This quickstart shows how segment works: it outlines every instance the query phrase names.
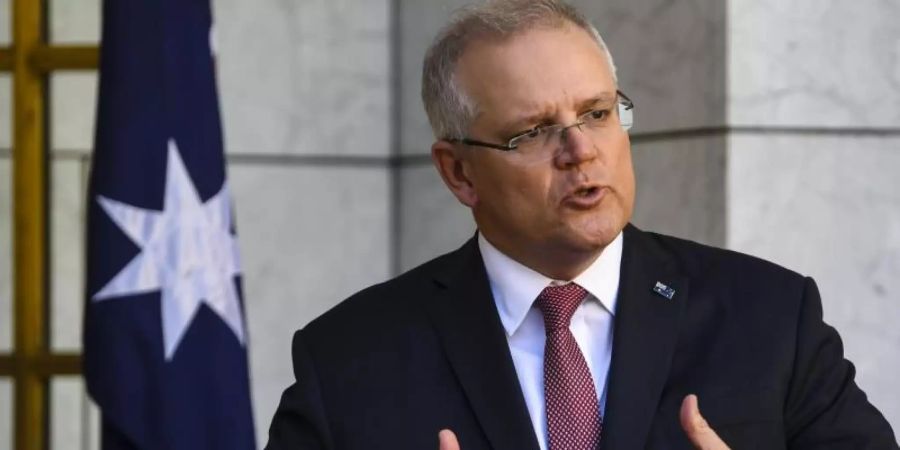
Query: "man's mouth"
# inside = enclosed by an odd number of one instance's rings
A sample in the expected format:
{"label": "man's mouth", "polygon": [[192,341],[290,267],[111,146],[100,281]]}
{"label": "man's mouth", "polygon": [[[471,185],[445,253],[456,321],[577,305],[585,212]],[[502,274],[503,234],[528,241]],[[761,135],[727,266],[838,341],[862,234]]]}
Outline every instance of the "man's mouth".
{"label": "man's mouth", "polygon": [[589,209],[595,207],[605,196],[608,193],[609,189],[602,186],[594,185],[586,185],[577,188],[564,198],[563,204],[578,209]]}
{"label": "man's mouth", "polygon": [[588,187],[580,188],[575,191],[574,195],[578,197],[589,197],[597,193],[600,188],[596,186],[590,186]]}

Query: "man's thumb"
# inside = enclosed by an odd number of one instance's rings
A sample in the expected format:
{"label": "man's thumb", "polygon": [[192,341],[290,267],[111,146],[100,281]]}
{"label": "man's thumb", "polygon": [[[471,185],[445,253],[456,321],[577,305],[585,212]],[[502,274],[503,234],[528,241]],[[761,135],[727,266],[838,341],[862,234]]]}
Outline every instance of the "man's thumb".
{"label": "man's thumb", "polygon": [[697,395],[689,394],[683,401],[680,413],[680,420],[683,429],[696,449],[701,450],[728,450],[728,446],[721,440],[700,413],[698,403]]}
{"label": "man's thumb", "polygon": [[450,429],[444,429],[439,432],[439,450],[460,450],[459,444],[455,435]]}

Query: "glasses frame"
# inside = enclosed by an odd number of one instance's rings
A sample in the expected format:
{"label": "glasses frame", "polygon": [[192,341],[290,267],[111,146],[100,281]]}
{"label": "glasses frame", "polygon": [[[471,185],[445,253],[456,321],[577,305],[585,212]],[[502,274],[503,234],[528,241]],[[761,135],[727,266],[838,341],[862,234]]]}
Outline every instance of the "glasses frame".
{"label": "glasses frame", "polygon": [[[485,147],[509,152],[519,148],[515,141],[524,135],[520,134],[511,138],[506,144],[499,144],[486,142],[468,138],[446,138],[445,140],[452,143],[459,143],[470,146],[474,146]],[[626,111],[633,110],[635,106],[634,102],[625,94],[621,91],[617,89],[617,105],[622,105]],[[560,128],[558,132],[562,132],[572,127],[583,125],[584,122],[580,121],[573,124]],[[623,129],[628,130],[633,124],[623,125]],[[620,109],[618,107],[615,112],[619,114]]]}

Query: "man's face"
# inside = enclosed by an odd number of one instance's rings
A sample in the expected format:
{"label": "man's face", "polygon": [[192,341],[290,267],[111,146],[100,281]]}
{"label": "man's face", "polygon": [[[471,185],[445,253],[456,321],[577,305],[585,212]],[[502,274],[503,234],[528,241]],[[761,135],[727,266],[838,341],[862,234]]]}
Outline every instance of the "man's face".
{"label": "man's face", "polygon": [[575,127],[564,132],[558,148],[547,152],[546,158],[526,159],[515,153],[474,146],[460,149],[473,193],[470,205],[480,230],[494,245],[514,258],[577,258],[593,254],[591,261],[613,240],[629,220],[633,210],[634,179],[628,135],[618,124],[616,109],[616,84],[606,58],[596,42],[584,31],[572,24],[556,28],[538,27],[500,42],[478,42],[471,44],[459,61],[457,79],[463,89],[477,104],[478,115],[468,133],[471,139],[502,144],[518,132],[540,125],[556,124],[571,125],[586,111],[597,107],[610,108],[614,125],[600,134]]}

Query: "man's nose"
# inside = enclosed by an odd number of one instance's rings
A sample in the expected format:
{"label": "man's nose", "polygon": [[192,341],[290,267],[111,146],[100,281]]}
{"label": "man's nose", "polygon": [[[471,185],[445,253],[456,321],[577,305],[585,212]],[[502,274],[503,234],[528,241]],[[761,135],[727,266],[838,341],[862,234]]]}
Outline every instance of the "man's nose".
{"label": "man's nose", "polygon": [[595,141],[589,136],[587,128],[581,124],[575,124],[561,131],[560,137],[561,141],[561,151],[558,158],[558,162],[562,167],[576,166],[597,158],[599,153],[599,149]]}

